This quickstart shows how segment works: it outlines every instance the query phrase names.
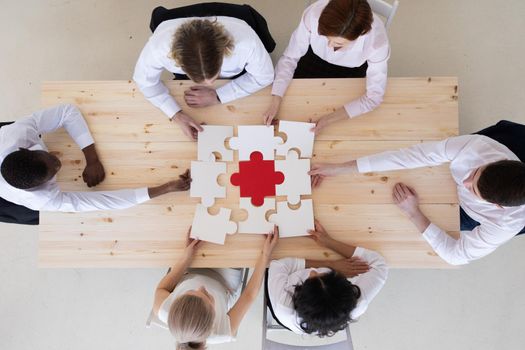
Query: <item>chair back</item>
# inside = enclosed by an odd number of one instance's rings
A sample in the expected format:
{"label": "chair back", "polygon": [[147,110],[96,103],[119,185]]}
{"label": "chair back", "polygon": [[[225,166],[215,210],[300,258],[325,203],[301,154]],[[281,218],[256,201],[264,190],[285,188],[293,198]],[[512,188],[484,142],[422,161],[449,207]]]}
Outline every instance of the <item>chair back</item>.
{"label": "chair back", "polygon": [[368,0],[370,6],[373,12],[385,18],[385,26],[387,30],[391,24],[399,5],[399,1],[396,0],[391,4],[383,0]]}

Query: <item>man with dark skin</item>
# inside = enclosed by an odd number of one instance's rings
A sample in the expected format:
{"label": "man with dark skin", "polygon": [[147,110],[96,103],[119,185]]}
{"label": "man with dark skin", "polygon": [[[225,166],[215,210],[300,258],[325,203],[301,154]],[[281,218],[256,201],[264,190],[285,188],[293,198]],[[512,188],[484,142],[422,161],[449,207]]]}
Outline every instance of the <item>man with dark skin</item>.
{"label": "man with dark skin", "polygon": [[59,159],[48,151],[40,135],[64,127],[84,154],[86,162],[82,177],[88,187],[96,186],[105,179],[105,171],[97,153],[94,141],[80,111],[74,105],[62,105],[36,112],[0,129],[0,161],[1,165],[0,188],[0,197],[8,202],[34,210],[74,212],[98,210],[125,209],[167,193],[188,190],[192,181],[188,170],[177,179],[155,187],[148,187],[111,191],[70,192],[62,192],[57,185],[55,177],[62,165]]}

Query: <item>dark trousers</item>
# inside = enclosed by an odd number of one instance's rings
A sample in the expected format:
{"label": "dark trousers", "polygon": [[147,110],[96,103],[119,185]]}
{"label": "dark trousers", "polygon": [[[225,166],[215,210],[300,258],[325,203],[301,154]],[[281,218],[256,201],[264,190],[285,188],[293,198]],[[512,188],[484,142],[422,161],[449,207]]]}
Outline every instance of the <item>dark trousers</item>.
{"label": "dark trousers", "polygon": [[213,2],[190,5],[169,10],[160,6],[153,10],[150,23],[150,28],[152,32],[164,21],[178,18],[199,17],[224,16],[236,18],[240,19],[247,23],[254,30],[269,53],[274,51],[276,44],[270,32],[266,21],[262,15],[252,7],[246,4],[242,5]]}
{"label": "dark trousers", "polygon": [[294,78],[298,79],[311,78],[365,78],[368,65],[366,61],[362,66],[352,68],[335,65],[325,61],[314,53],[310,46],[307,52],[299,61],[294,74]]}
{"label": "dark trousers", "polygon": [[[39,212],[30,209],[20,205],[12,203],[0,197],[0,222],[9,223],[23,224],[28,225],[39,225]],[[12,124],[14,122],[0,122],[0,128],[6,125]]]}
{"label": "dark trousers", "polygon": [[[523,125],[509,121],[503,120],[494,125],[477,132],[475,134],[487,136],[502,144],[511,150],[522,162],[525,161],[525,125]],[[480,223],[471,218],[461,207],[460,210],[460,230],[470,231],[481,224]],[[525,233],[525,227],[517,234],[519,235]]]}

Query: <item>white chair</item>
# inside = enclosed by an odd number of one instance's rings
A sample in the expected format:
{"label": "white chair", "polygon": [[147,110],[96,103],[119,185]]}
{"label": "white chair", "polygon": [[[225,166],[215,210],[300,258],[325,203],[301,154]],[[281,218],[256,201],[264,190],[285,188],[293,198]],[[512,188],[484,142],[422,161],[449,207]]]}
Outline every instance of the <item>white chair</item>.
{"label": "white chair", "polygon": [[368,0],[370,6],[373,12],[385,18],[385,26],[387,30],[388,30],[391,23],[395,15],[399,5],[399,1],[395,0],[392,4],[382,0]]}
{"label": "white chair", "polygon": [[352,339],[349,326],[345,329],[346,335],[346,339],[332,344],[306,346],[302,345],[292,345],[286,344],[272,340],[267,339],[268,330],[287,330],[278,324],[273,318],[267,306],[267,295],[265,292],[263,301],[262,344],[262,350],[354,350]]}
{"label": "white chair", "polygon": [[[146,328],[151,328],[151,326],[156,326],[161,328],[168,329],[167,325],[159,319],[152,309],[146,321]],[[243,268],[242,271],[242,278],[241,283],[242,281],[241,294],[245,288],[247,283],[249,271],[249,268]],[[168,270],[168,274],[169,272],[171,270]]]}

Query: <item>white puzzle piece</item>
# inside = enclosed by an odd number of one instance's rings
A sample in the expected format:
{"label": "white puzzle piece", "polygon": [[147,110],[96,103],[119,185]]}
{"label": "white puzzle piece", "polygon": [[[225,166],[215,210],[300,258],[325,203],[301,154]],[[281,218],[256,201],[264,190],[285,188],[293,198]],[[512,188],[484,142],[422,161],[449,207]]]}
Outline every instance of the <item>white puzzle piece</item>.
{"label": "white puzzle piece", "polygon": [[281,144],[276,147],[276,155],[286,156],[291,149],[298,149],[300,153],[300,158],[311,158],[313,153],[313,149],[315,134],[310,130],[316,125],[313,123],[298,122],[286,121],[279,121],[279,132],[285,133],[287,137],[286,142]]}
{"label": "white puzzle piece", "polygon": [[275,210],[275,198],[265,198],[263,205],[259,207],[253,206],[251,202],[251,198],[240,198],[239,207],[247,211],[249,217],[244,221],[238,222],[239,229],[238,233],[265,234],[273,231],[274,224],[266,221],[266,216],[267,212],[271,210]]}
{"label": "white puzzle piece", "polygon": [[250,125],[248,126],[238,126],[238,136],[230,139],[229,144],[232,149],[238,150],[239,154],[239,161],[245,161],[250,160],[250,156],[252,152],[257,151],[262,152],[264,160],[275,160],[275,150],[278,144],[282,143],[283,139],[274,135],[274,126],[258,125]]}
{"label": "white puzzle piece", "polygon": [[225,145],[225,140],[233,136],[233,126],[203,125],[202,124],[203,131],[198,133],[198,160],[203,161],[214,161],[215,159],[213,152],[217,152],[221,154],[221,161],[233,161],[233,151],[226,148]]}
{"label": "white puzzle piece", "polygon": [[201,197],[201,203],[206,207],[211,207],[214,203],[216,198],[226,198],[226,187],[220,186],[218,183],[218,176],[221,174],[226,173],[226,163],[222,162],[211,162],[191,161],[191,174],[192,180],[190,190],[190,197]]}
{"label": "white puzzle piece", "polygon": [[201,204],[197,204],[190,237],[192,238],[219,244],[224,244],[226,234],[234,234],[237,229],[236,222],[230,221],[231,209],[221,208],[217,215],[210,215],[207,208]]}
{"label": "white puzzle piece", "polygon": [[271,215],[269,221],[277,225],[279,229],[279,233],[280,237],[287,237],[304,236],[309,235],[308,231],[314,229],[314,218],[312,200],[308,199],[309,200],[302,200],[299,208],[295,210],[289,208],[288,202],[277,202],[277,213]]}
{"label": "white puzzle piece", "polygon": [[280,185],[276,185],[276,196],[287,195],[287,201],[292,204],[298,204],[301,198],[301,195],[311,195],[311,177],[307,174],[310,170],[310,159],[298,159],[299,156],[296,151],[292,150],[287,155],[286,160],[279,160],[275,161],[275,171],[279,171],[283,173],[285,178],[284,182]]}

